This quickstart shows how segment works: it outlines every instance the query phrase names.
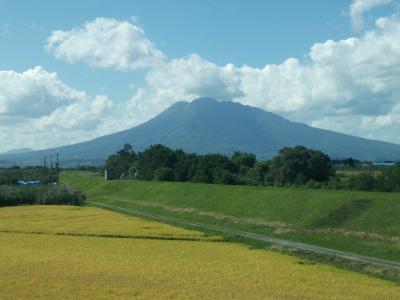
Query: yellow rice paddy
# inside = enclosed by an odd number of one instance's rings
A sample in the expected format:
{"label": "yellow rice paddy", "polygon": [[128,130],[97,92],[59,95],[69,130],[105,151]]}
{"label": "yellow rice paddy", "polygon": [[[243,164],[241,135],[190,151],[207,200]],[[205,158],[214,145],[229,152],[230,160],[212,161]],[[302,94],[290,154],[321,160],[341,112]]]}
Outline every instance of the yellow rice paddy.
{"label": "yellow rice paddy", "polygon": [[[0,208],[0,299],[7,299],[130,299],[134,298],[155,299],[175,298],[182,299],[331,299],[400,299],[400,288],[393,283],[342,270],[326,265],[299,264],[299,259],[261,250],[251,250],[244,246],[222,242],[215,242],[215,238],[205,236],[201,233],[93,208],[80,208],[61,206],[29,206],[25,207]],[[58,235],[62,233],[79,233],[80,235]],[[176,240],[165,240],[164,237],[176,237]]]}

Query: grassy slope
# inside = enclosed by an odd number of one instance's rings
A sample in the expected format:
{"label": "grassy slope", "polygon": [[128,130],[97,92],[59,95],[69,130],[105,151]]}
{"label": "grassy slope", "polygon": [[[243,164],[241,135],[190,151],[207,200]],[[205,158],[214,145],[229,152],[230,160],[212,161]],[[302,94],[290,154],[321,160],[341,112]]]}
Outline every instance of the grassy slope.
{"label": "grassy slope", "polygon": [[[149,182],[135,181],[113,181],[105,182],[102,177],[88,176],[83,176],[78,173],[63,173],[62,181],[69,182],[83,190],[90,200],[112,203],[137,208],[136,204],[116,203],[120,200],[138,200],[182,208],[195,208],[202,211],[212,212],[263,221],[278,221],[286,223],[296,231],[279,235],[291,239],[298,240],[343,250],[400,261],[400,243],[387,240],[381,240],[391,237],[400,237],[400,194],[348,191],[321,190],[286,188],[274,188],[239,186],[229,186],[185,183]],[[368,238],[334,232],[326,233],[316,231],[327,228],[339,229],[355,233],[360,232],[376,234],[379,238]],[[245,229],[260,232],[265,231],[257,226],[241,226]],[[184,214],[185,218],[208,220],[192,214]],[[162,212],[162,210],[148,207],[140,207],[140,209],[149,211]],[[170,215],[177,215],[176,213],[164,212]],[[226,224],[231,227],[236,224]],[[303,230],[309,230],[306,234]]]}
{"label": "grassy slope", "polygon": [[[20,207],[0,208],[0,295],[5,299],[52,299],[56,298],[71,299],[128,299],[137,298],[226,299],[338,299],[344,297],[350,299],[396,299],[400,293],[400,288],[394,284],[325,265],[304,263],[295,258],[276,253],[250,249],[240,245],[229,243],[211,242],[207,240],[163,240],[162,236],[204,236],[200,233],[93,208],[80,208],[60,206],[30,206]],[[155,234],[160,235],[160,239],[144,238]],[[16,229],[20,233],[10,233]],[[139,240],[136,235],[143,236]]]}

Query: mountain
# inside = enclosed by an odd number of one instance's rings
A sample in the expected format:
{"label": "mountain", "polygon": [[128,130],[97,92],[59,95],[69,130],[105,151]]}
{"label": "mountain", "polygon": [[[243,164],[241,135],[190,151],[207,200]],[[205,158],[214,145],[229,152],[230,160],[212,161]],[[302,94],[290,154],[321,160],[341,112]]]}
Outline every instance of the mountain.
{"label": "mountain", "polygon": [[34,150],[30,148],[18,148],[20,149],[16,149],[10,150],[2,154],[18,154],[22,153],[33,152]]}
{"label": "mountain", "polygon": [[90,141],[62,147],[20,154],[0,155],[0,160],[15,164],[41,164],[45,155],[58,152],[63,165],[90,164],[96,165],[102,164],[109,154],[114,153],[126,143],[131,143],[136,151],[140,151],[152,144],[160,143],[173,148],[181,148],[187,152],[206,153],[223,153],[229,155],[237,150],[255,153],[259,159],[270,159],[283,147],[288,146],[303,145],[310,148],[322,150],[333,158],[346,158],[351,157],[362,160],[378,161],[389,160],[400,160],[400,145],[361,138],[321,129],[314,128],[304,124],[292,122],[277,115],[257,108],[232,102],[219,102],[211,98],[201,98],[190,102],[178,102],[154,118],[134,128],[94,139]]}

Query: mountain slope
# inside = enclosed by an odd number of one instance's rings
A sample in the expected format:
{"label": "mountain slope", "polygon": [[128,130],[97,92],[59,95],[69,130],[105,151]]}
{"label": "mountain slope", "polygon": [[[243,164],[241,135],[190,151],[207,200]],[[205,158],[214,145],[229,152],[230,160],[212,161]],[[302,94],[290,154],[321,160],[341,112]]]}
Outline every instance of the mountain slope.
{"label": "mountain slope", "polygon": [[151,120],[131,129],[98,138],[87,142],[51,149],[21,154],[5,155],[0,155],[0,159],[15,163],[31,164],[40,163],[45,155],[56,152],[60,153],[64,165],[83,163],[100,164],[110,154],[121,148],[124,143],[131,143],[135,150],[140,151],[152,144],[160,143],[173,148],[181,148],[188,152],[205,153],[222,153],[230,155],[236,150],[254,153],[261,159],[268,159],[274,156],[282,147],[299,145],[322,150],[334,158],[344,158],[351,157],[363,160],[400,160],[400,145],[366,139],[315,128],[299,123],[291,122],[275,114],[264,111],[260,109],[231,102],[219,102],[210,98],[199,98],[190,103],[184,102],[178,102]]}
{"label": "mountain slope", "polygon": [[13,149],[8,151],[2,154],[18,154],[30,152],[34,151],[33,149],[29,148],[22,148],[18,149]]}

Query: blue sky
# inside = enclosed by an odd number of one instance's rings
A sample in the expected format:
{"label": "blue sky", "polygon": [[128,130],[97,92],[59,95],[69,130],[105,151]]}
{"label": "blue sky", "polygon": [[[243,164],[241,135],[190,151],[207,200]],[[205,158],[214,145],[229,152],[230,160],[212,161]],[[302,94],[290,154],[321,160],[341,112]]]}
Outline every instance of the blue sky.
{"label": "blue sky", "polygon": [[102,1],[100,6],[97,1],[22,1],[0,1],[0,20],[10,33],[2,36],[2,46],[0,50],[0,70],[12,69],[20,72],[38,65],[44,66],[46,70],[57,72],[64,82],[76,88],[95,93],[109,93],[119,98],[129,97],[129,84],[143,84],[143,73],[137,72],[128,74],[88,68],[82,64],[69,65],[55,59],[43,49],[44,43],[53,30],[62,29],[66,30],[80,25],[99,16],[121,20],[129,20],[133,17],[137,19],[146,32],[147,36],[165,53],[170,57],[181,57],[191,53],[198,53],[204,58],[221,65],[232,63],[239,66],[245,64],[256,67],[261,67],[268,63],[277,64],[292,56],[301,58],[306,55],[310,46],[315,42],[330,39],[342,39],[353,33],[347,12],[349,1],[345,0],[271,1],[181,1]]}
{"label": "blue sky", "polygon": [[[362,136],[400,143],[398,135],[400,108],[397,93],[389,83],[397,80],[397,58],[387,58],[388,62],[379,64],[376,58],[385,55],[385,47],[398,51],[396,45],[386,41],[397,37],[399,4],[397,0],[226,1],[18,1],[0,1],[0,129],[0,138],[8,140],[9,144],[0,146],[0,151],[21,147],[42,148],[77,142],[133,126],[148,119],[175,102],[198,96],[210,96],[245,103],[278,113],[292,120],[304,122],[310,125]],[[127,51],[118,52],[125,44],[145,46],[156,54],[150,56],[136,55],[137,48],[129,46]],[[115,45],[115,49],[96,43],[97,36],[106,34]],[[32,127],[37,132],[37,136],[26,135]],[[359,56],[365,56],[364,60],[351,65]],[[102,49],[98,57],[91,56],[97,49]],[[84,111],[85,118],[73,115]],[[111,55],[116,48],[120,57]],[[55,42],[50,45],[48,40],[55,37]],[[355,82],[360,81],[350,86],[345,80]],[[93,42],[89,46],[86,42],[87,38]],[[65,32],[55,36],[54,31]],[[92,29],[105,26],[105,30]],[[65,122],[60,121],[64,117],[69,117]],[[352,74],[355,69],[361,74]],[[27,110],[27,105],[36,107]],[[141,67],[134,66],[138,61]]]}

